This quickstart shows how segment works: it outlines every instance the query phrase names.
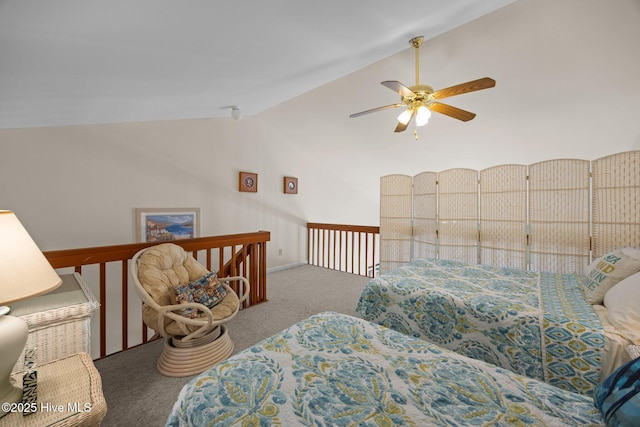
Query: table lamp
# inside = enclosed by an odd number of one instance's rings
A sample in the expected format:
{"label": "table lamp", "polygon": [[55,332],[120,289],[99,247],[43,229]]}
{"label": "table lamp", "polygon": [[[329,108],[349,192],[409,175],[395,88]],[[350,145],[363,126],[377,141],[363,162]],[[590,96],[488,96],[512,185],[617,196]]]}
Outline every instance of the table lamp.
{"label": "table lamp", "polygon": [[[0,210],[0,404],[20,402],[22,395],[22,389],[13,385],[10,380],[11,372],[24,348],[27,340],[28,330],[27,324],[20,318],[7,315],[10,310],[6,305],[22,300],[49,292],[61,285],[62,281],[13,212],[6,210]],[[6,415],[6,411],[0,409],[0,417]]]}

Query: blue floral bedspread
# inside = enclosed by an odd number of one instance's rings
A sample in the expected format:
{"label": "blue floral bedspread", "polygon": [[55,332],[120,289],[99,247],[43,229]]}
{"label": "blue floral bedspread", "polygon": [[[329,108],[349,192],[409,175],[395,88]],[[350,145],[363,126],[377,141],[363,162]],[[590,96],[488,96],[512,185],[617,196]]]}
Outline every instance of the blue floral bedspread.
{"label": "blue floral bedspread", "polygon": [[183,387],[167,421],[167,426],[397,426],[508,425],[602,426],[601,418],[590,397],[564,390],[455,353],[426,342],[348,315],[326,312],[302,321],[217,365],[193,379]]}
{"label": "blue floral bedspread", "polygon": [[369,281],[362,293],[355,311],[363,318],[411,336],[418,337],[470,357],[488,362],[526,376],[544,381],[564,389],[589,395],[599,382],[604,346],[604,331],[597,316],[579,289],[580,276],[573,274],[539,273],[514,269],[467,264],[456,261],[421,259]]}

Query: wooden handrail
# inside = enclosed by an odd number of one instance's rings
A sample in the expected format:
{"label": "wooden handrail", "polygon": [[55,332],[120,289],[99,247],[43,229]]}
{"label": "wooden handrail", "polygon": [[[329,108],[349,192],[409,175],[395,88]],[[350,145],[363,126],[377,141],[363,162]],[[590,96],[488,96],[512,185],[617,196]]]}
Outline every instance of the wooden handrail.
{"label": "wooden handrail", "polygon": [[[148,242],[128,244],[62,250],[48,251],[43,253],[54,269],[109,262],[131,259],[136,252],[147,247],[166,242]],[[176,244],[188,251],[195,251],[240,245],[270,240],[270,233],[266,231],[196,238],[192,239],[176,240],[171,242]]]}
{"label": "wooden handrail", "polygon": [[377,251],[379,244],[379,226],[373,226],[318,223],[307,223],[308,235],[308,260],[309,264],[371,277],[375,277],[378,266],[379,255]]}
{"label": "wooden handrail", "polygon": [[[141,249],[165,242],[138,243],[86,248],[46,251],[44,255],[55,269],[73,268],[75,272],[83,274],[83,267],[98,266],[97,277],[99,288],[100,315],[99,320],[100,342],[100,359],[109,353],[107,349],[107,326],[110,320],[117,324],[117,319],[108,318],[107,314],[111,308],[111,303],[107,306],[107,291],[116,292],[116,282],[119,283],[117,291],[120,295],[121,349],[116,351],[124,350],[148,341],[147,328],[143,323],[141,342],[131,345],[128,332],[130,308],[128,300],[129,260]],[[242,275],[250,281],[250,294],[242,308],[244,308],[267,301],[266,292],[266,244],[270,239],[270,231],[259,231],[251,233],[235,234],[170,241],[191,252],[195,258],[205,265],[207,269],[212,270],[213,260],[212,251],[217,250],[220,277]],[[111,273],[107,278],[107,271],[120,270],[119,278],[114,278]],[[199,252],[204,252],[205,258],[204,262],[199,259]],[[228,252],[231,258],[226,260]]]}
{"label": "wooden handrail", "polygon": [[359,232],[368,233],[379,234],[379,226],[348,225],[344,224],[315,223],[314,223],[310,222],[311,223],[307,223],[307,229],[314,229],[333,230],[340,231]]}

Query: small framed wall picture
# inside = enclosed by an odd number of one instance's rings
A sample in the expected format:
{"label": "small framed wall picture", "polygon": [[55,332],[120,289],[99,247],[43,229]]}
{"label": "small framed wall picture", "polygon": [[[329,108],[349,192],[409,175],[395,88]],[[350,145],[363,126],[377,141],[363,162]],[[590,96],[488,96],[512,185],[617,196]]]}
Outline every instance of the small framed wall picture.
{"label": "small framed wall picture", "polygon": [[298,179],[294,177],[284,177],[284,193],[287,194],[297,194],[298,192]]}
{"label": "small framed wall picture", "polygon": [[258,179],[258,175],[256,173],[244,172],[239,172],[239,191],[244,192],[257,192]]}

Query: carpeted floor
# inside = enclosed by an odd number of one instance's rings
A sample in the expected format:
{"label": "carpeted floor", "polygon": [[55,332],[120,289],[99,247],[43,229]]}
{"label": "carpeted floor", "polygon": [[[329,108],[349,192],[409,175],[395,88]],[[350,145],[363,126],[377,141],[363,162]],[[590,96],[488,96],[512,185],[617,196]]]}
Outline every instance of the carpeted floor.
{"label": "carpeted floor", "polygon": [[[227,325],[235,346],[234,353],[243,350],[309,316],[324,311],[333,311],[352,315],[363,287],[370,279],[365,277],[307,265],[270,273],[267,277],[267,302],[241,311]],[[178,378],[165,377],[157,372],[155,365],[164,343],[159,340],[94,362],[103,380],[103,389],[108,408],[102,427],[121,426],[163,426],[180,389],[192,377]]]}

